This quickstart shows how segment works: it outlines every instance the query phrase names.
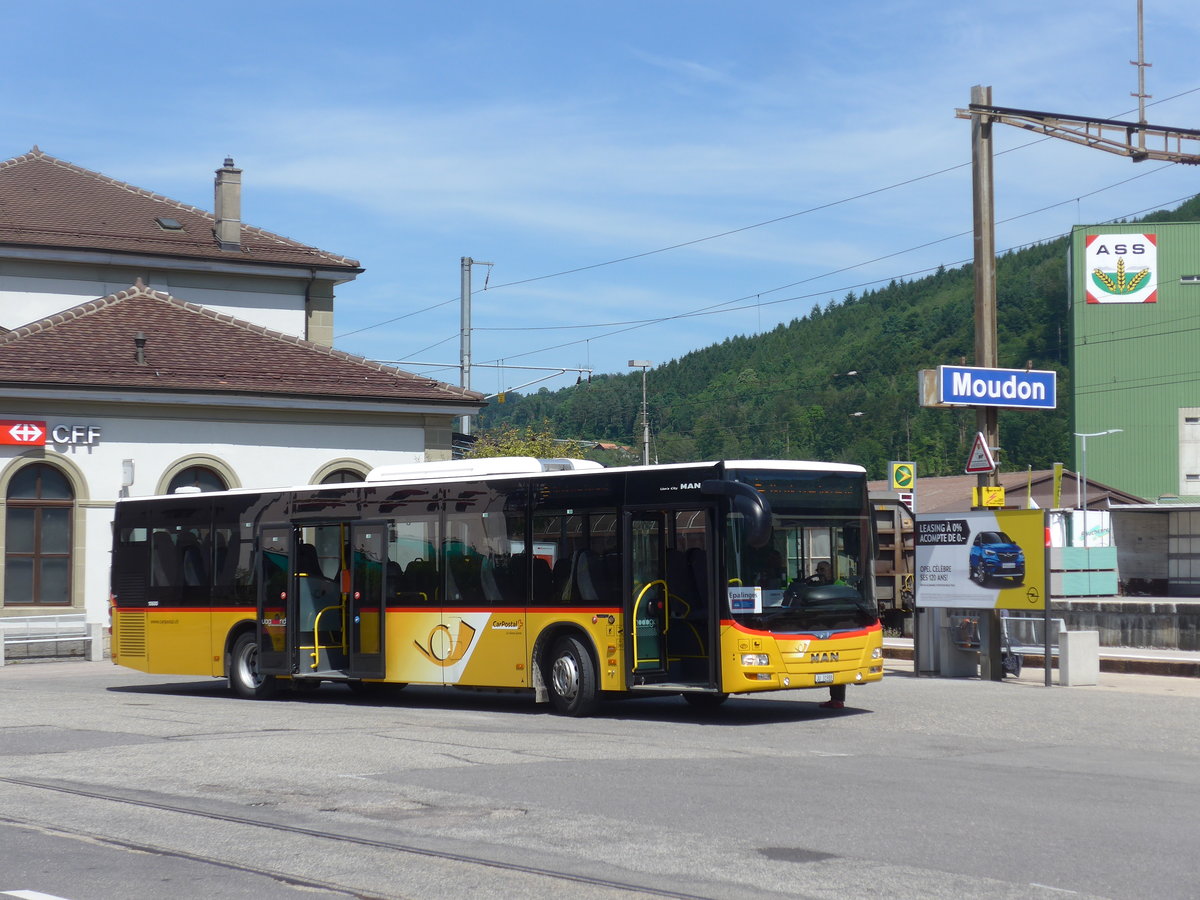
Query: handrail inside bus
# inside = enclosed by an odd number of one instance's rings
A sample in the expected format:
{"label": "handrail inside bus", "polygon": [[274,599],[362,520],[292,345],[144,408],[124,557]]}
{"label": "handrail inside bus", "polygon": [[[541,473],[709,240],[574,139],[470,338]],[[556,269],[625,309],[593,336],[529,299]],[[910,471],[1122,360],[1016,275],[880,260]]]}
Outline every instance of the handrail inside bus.
{"label": "handrail inside bus", "polygon": [[[312,660],[310,667],[314,670],[319,669],[319,655],[322,648],[335,646],[332,642],[327,645],[322,643],[320,637],[320,619],[323,614],[330,611],[336,611],[340,613],[342,608],[340,604],[325,607],[316,613],[313,624],[313,637],[314,643],[311,655]],[[340,622],[341,634],[340,644],[344,650],[346,645],[344,624]]]}
{"label": "handrail inside bus", "polygon": [[700,490],[703,494],[729,497],[733,510],[745,517],[747,530],[746,539],[749,545],[757,548],[766,546],[770,539],[772,529],[770,505],[764,496],[752,486],[739,481],[728,481],[716,479],[702,481]]}
{"label": "handrail inside bus", "polygon": [[661,585],[664,592],[664,625],[661,633],[664,637],[669,627],[669,617],[667,613],[666,604],[670,595],[667,582],[663,579],[657,579],[647,583],[638,594],[633,606],[633,651],[635,666],[643,660],[638,656],[638,634],[637,629],[639,608],[643,600],[652,587]]}

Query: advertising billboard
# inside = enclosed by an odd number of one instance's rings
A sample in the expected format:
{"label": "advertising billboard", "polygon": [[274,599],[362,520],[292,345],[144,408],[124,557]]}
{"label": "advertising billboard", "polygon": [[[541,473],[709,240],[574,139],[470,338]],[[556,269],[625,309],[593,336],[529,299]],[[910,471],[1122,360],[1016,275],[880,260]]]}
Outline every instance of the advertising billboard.
{"label": "advertising billboard", "polygon": [[1045,510],[996,510],[918,515],[915,522],[916,606],[981,609],[1044,610],[1047,593],[1045,537]]}

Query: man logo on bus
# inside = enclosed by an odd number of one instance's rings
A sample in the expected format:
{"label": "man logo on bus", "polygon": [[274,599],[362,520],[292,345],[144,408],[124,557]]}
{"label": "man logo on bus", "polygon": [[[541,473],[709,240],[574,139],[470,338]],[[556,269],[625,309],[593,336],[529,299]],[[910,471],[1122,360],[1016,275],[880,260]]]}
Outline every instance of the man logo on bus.
{"label": "man logo on bus", "polygon": [[459,620],[457,634],[453,634],[448,626],[440,623],[430,631],[425,644],[414,640],[414,645],[430,662],[442,667],[449,667],[461,661],[465,656],[477,631],[465,621]]}

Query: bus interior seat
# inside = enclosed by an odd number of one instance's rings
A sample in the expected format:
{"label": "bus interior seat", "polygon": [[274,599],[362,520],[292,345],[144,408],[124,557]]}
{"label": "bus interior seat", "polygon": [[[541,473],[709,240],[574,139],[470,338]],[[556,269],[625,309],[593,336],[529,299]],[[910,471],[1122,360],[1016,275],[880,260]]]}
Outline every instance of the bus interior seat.
{"label": "bus interior seat", "polygon": [[534,556],[531,562],[532,568],[531,577],[532,597],[535,603],[542,604],[552,602],[556,599],[561,599],[561,594],[556,596],[554,589],[554,580],[552,568],[547,560],[541,557]]}
{"label": "bus interior seat", "polygon": [[152,586],[175,586],[181,584],[181,577],[179,567],[179,553],[169,532],[158,530],[153,533],[152,548],[152,572],[151,582]]}
{"label": "bus interior seat", "polygon": [[[301,543],[296,546],[296,566],[300,628],[301,632],[312,632],[318,615],[324,608],[341,604],[341,595],[335,579],[326,578],[321,571],[318,551],[312,543]],[[329,630],[328,625],[332,620],[330,612],[321,617],[322,632]],[[340,618],[337,627],[340,629]]]}
{"label": "bus interior seat", "polygon": [[570,603],[570,588],[573,575],[573,564],[575,557],[572,553],[560,557],[556,560],[552,568],[552,580],[551,591],[553,600],[565,603]]}
{"label": "bus interior seat", "polygon": [[692,582],[692,575],[683,550],[667,549],[666,554],[666,579],[671,600],[669,608],[672,618],[684,618],[690,614],[697,601],[697,593]]}
{"label": "bus interior seat", "polygon": [[385,589],[385,596],[394,598],[399,597],[404,587],[404,572],[399,563],[394,560],[389,559],[386,564],[385,569],[385,576],[386,580]]}
{"label": "bus interior seat", "polygon": [[296,557],[296,571],[298,575],[310,577],[324,577],[320,564],[319,556],[315,545],[308,543],[302,543],[297,546]]}
{"label": "bus interior seat", "polygon": [[500,583],[505,580],[505,573],[501,572],[494,557],[486,555],[480,563],[480,585],[486,602],[492,605],[503,605],[505,601],[504,593]]}
{"label": "bus interior seat", "polygon": [[227,535],[219,529],[216,541],[214,584],[223,585],[230,585],[234,583],[239,566],[241,553],[242,543],[241,539],[234,534]]}
{"label": "bus interior seat", "polygon": [[405,569],[405,584],[409,595],[423,603],[429,603],[437,600],[438,576],[437,568],[432,560],[419,558],[411,561]]}
{"label": "bus interior seat", "polygon": [[[574,580],[575,594],[582,603],[593,604],[599,601],[599,591],[592,571],[599,568],[593,555],[589,550],[581,550],[576,553],[574,569]],[[594,574],[599,575],[598,571]]]}
{"label": "bus interior seat", "polygon": [[179,554],[182,582],[183,586],[196,587],[208,584],[207,544],[201,541],[199,537],[191,531],[180,533],[177,546]]}

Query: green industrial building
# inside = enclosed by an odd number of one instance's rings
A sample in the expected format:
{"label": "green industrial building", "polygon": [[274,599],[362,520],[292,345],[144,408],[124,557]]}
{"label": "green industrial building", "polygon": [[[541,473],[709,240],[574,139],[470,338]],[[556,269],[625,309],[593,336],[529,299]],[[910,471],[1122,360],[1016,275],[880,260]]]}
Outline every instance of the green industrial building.
{"label": "green industrial building", "polygon": [[1075,437],[1075,469],[1089,478],[1151,500],[1177,498],[1200,502],[1200,222],[1080,226],[1073,230],[1069,263],[1072,334],[1073,418]]}

